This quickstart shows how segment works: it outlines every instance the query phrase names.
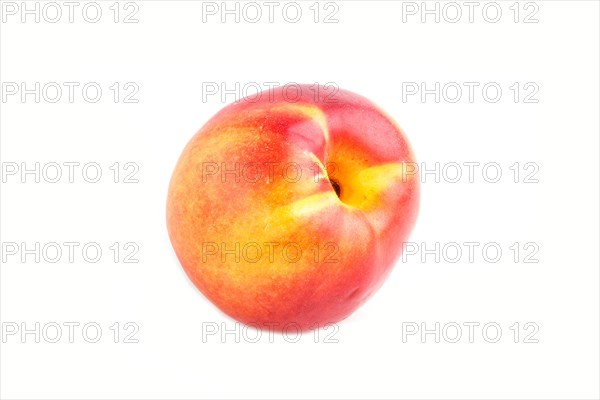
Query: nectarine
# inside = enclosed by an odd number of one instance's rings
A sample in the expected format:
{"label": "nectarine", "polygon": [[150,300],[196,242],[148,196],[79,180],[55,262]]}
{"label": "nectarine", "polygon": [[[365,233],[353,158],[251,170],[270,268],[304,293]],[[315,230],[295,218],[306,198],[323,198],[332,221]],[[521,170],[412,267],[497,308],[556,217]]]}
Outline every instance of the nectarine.
{"label": "nectarine", "polygon": [[339,321],[350,315],[380,287],[398,259],[417,216],[419,197],[419,178],[413,173],[407,174],[406,165],[416,162],[404,132],[375,105],[359,95],[341,89],[334,95],[301,84],[299,94],[291,100],[282,86],[264,95],[241,100],[224,108],[205,124],[183,150],[171,179],[167,203],[167,227],[174,250],[187,275],[204,295],[229,316],[248,324],[274,326],[276,330],[292,324],[304,330]]}

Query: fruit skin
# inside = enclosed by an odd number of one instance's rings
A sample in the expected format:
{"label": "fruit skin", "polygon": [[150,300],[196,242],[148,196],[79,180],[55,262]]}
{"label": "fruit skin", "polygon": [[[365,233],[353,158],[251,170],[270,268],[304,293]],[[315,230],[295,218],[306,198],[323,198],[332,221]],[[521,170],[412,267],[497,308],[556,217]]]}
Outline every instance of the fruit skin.
{"label": "fruit skin", "polygon": [[[415,159],[404,133],[390,118],[364,97],[341,89],[333,94],[330,88],[302,85],[293,94],[285,85],[227,106],[207,122],[185,147],[172,176],[167,198],[167,227],[175,253],[188,276],[204,295],[226,314],[244,323],[258,327],[269,326],[276,330],[311,329],[345,319],[370,297],[383,283],[398,259],[417,217],[419,198],[419,180],[412,167]],[[329,181],[327,171],[342,189],[340,199]]]}

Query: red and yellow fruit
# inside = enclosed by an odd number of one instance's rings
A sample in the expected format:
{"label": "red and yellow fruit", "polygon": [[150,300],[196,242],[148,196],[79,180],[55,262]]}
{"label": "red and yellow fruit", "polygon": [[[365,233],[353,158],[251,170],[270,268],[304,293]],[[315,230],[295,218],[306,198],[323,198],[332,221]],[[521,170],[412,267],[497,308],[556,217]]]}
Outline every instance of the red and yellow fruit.
{"label": "red and yellow fruit", "polygon": [[222,109],[191,139],[180,157],[170,183],[167,204],[167,226],[172,244],[183,268],[200,291],[225,313],[244,323],[281,329],[291,324],[306,330],[342,320],[364,303],[382,284],[395,264],[417,216],[420,185],[412,167],[414,156],[403,132],[390,118],[365,98],[342,89],[333,95],[324,90],[317,95],[314,87],[300,86],[301,93],[291,101],[282,87],[260,96],[257,101],[243,100]]}

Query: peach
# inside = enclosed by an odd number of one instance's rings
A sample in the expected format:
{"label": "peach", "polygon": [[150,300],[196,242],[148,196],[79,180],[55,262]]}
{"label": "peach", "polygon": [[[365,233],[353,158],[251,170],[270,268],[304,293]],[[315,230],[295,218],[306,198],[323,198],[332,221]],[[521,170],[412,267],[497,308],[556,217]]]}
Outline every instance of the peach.
{"label": "peach", "polygon": [[305,331],[345,319],[379,289],[398,260],[418,214],[419,180],[410,165],[416,161],[404,132],[383,112],[367,99],[348,91],[314,90],[315,86],[300,85],[293,99],[283,86],[228,105],[207,122],[185,147],[173,172],[167,198],[167,227],[174,250],[187,275],[203,294],[223,312],[244,323],[256,326],[270,326],[280,330],[291,324]]}

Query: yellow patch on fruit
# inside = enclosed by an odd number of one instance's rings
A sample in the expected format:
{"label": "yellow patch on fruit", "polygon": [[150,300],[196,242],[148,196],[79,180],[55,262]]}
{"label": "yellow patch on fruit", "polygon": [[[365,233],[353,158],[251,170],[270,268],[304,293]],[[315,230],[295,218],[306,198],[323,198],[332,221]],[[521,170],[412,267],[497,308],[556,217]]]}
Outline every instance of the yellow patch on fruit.
{"label": "yellow patch on fruit", "polygon": [[306,198],[298,200],[284,207],[284,212],[289,214],[292,217],[305,217],[310,216],[334,205],[339,204],[339,200],[335,192],[331,191],[316,193]]}
{"label": "yellow patch on fruit", "polygon": [[367,168],[360,170],[353,176],[347,176],[343,185],[341,199],[343,203],[366,211],[376,206],[381,198],[381,194],[400,180],[404,182],[413,178],[414,175],[410,174],[405,163],[388,163]]}

